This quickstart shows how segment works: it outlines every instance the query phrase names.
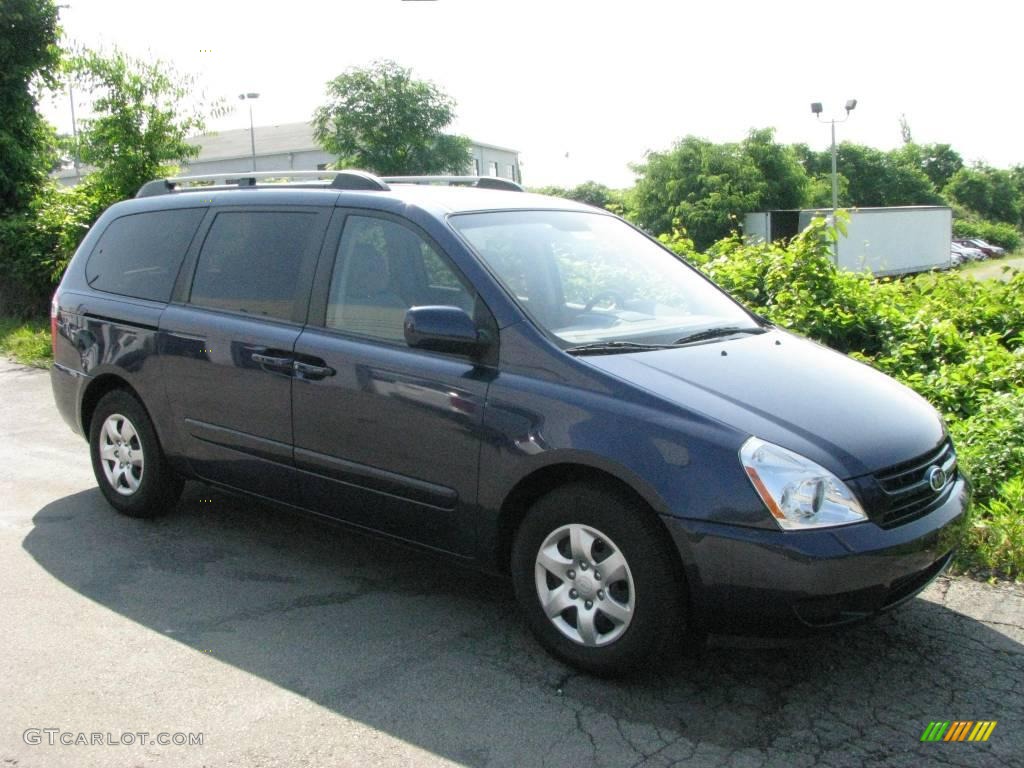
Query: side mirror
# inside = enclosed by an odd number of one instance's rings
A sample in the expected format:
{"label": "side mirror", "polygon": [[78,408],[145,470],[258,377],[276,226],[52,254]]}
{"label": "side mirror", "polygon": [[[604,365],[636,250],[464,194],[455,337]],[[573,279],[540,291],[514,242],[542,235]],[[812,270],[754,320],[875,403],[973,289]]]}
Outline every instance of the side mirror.
{"label": "side mirror", "polygon": [[471,356],[477,355],[487,347],[486,342],[468,313],[461,308],[450,306],[421,306],[408,309],[404,322],[404,336],[409,347],[433,351],[460,354]]}

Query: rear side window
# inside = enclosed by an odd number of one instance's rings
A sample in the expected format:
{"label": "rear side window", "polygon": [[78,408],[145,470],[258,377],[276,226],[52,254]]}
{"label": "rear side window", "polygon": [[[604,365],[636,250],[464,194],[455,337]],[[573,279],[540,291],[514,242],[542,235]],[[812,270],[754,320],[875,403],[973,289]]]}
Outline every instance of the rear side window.
{"label": "rear side window", "polygon": [[200,252],[191,290],[190,302],[197,306],[243,312],[272,318],[291,319],[296,302],[300,266],[311,245],[310,239],[319,232],[315,212],[240,211],[219,213],[211,226]]}
{"label": "rear side window", "polygon": [[101,291],[138,298],[167,302],[170,298],[178,272],[193,237],[205,213],[203,208],[147,212],[124,216],[113,221],[104,231],[86,264],[85,273],[88,286]]}

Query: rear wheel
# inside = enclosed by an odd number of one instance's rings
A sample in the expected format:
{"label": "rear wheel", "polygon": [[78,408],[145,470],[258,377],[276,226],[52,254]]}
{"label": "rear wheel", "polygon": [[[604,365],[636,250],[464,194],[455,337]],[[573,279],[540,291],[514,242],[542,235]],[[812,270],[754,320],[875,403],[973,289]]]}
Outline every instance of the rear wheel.
{"label": "rear wheel", "polygon": [[648,509],[638,500],[613,487],[575,483],[551,491],[534,504],[520,527],[513,546],[512,565],[516,594],[531,629],[547,650],[568,663],[597,674],[609,675],[627,672],[683,642],[684,601],[665,536]]}
{"label": "rear wheel", "polygon": [[133,395],[121,390],[114,390],[101,398],[94,411],[90,426],[90,449],[93,467],[97,482],[106,499],[118,512],[133,517],[152,517],[163,513],[174,507],[181,493],[183,481],[171,468],[164,455],[151,421],[142,405]]}

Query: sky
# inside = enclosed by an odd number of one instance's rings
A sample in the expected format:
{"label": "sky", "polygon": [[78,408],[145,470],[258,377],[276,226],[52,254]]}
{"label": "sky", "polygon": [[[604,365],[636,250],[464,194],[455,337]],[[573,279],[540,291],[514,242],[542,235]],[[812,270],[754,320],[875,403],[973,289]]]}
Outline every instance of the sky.
{"label": "sky", "polygon": [[[948,142],[968,160],[1004,167],[1024,162],[1024,107],[1020,43],[1024,6],[1012,0],[960,2],[901,0],[832,3],[781,0],[755,2],[664,0],[294,0],[290,3],[231,0],[62,0],[61,21],[66,41],[97,48],[117,47],[134,56],[168,61],[178,70],[196,75],[201,88],[238,108],[208,124],[214,130],[248,127],[248,115],[236,98],[241,91],[261,93],[253,108],[257,126],[307,120],[324,98],[324,83],[351,67],[365,66],[376,59],[393,59],[455,98],[459,117],[450,129],[478,141],[519,149],[526,185],[572,185],[591,179],[616,187],[632,184],[631,163],[641,162],[646,151],[663,151],[688,134],[720,142],[741,140],[751,128],[775,127],[777,140],[827,149],[831,132],[810,113],[810,102],[823,102],[826,117],[842,118],[847,99],[859,100],[849,120],[836,126],[837,138],[890,150],[901,143],[900,116],[905,115],[917,143]],[[60,130],[71,132],[67,96],[44,102],[44,111]]]}

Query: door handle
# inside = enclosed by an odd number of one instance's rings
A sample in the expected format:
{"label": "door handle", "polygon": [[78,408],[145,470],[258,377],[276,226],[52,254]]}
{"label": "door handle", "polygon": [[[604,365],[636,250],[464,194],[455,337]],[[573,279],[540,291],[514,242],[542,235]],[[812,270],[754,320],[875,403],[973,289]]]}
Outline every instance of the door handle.
{"label": "door handle", "polygon": [[293,364],[294,371],[302,378],[315,380],[335,375],[335,369],[325,365],[316,365],[299,361],[294,361]]}
{"label": "door handle", "polygon": [[293,361],[291,358],[266,355],[255,352],[251,354],[251,359],[255,362],[269,367],[279,369],[291,369]]}

